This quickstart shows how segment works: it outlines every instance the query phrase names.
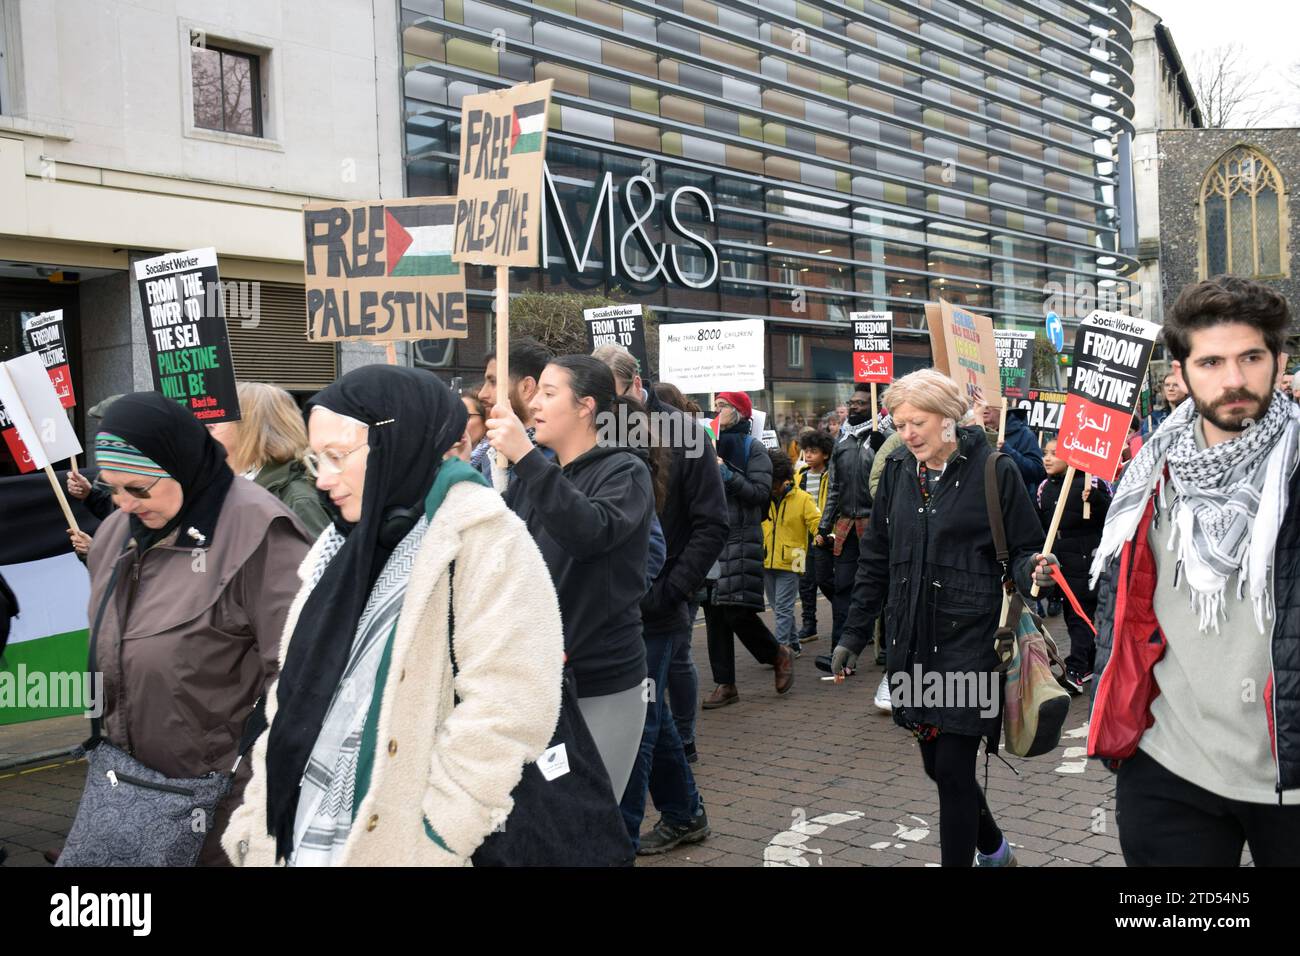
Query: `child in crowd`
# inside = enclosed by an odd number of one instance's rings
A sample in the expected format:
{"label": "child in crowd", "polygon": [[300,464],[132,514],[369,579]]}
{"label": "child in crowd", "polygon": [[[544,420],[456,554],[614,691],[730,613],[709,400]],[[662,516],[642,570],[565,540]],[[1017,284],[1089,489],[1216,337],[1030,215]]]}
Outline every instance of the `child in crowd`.
{"label": "child in crowd", "polygon": [[[1044,464],[1048,477],[1039,486],[1036,497],[1044,531],[1048,530],[1060,495],[1068,494],[1053,550],[1059,559],[1064,577],[1089,620],[1096,615],[1096,593],[1089,589],[1088,574],[1095,550],[1100,543],[1104,524],[1111,500],[1111,491],[1107,483],[1093,476],[1077,471],[1068,492],[1064,490],[1065,462],[1056,457],[1057,442],[1053,439],[1047,443],[1044,453]],[[1063,611],[1070,639],[1070,651],[1066,661],[1066,673],[1060,682],[1072,695],[1081,693],[1084,685],[1091,681],[1095,656],[1095,636],[1091,626],[1077,614],[1068,599],[1063,599]]]}
{"label": "child in crowd", "polygon": [[802,652],[794,622],[794,605],[799,592],[800,578],[806,567],[809,534],[815,534],[822,513],[812,496],[794,483],[794,469],[789,457],[780,451],[772,451],[772,498],[767,519],[763,523],[765,553],[764,566],[764,584],[768,602],[774,610],[776,626],[775,635],[778,642],[789,647],[796,657]]}
{"label": "child in crowd", "polygon": [[[813,543],[815,531],[808,538],[806,568],[800,580],[800,594],[802,610],[802,627],[797,637],[799,642],[816,640],[818,636],[816,603],[818,589],[831,601],[834,594],[833,569],[833,555],[829,547],[816,547]],[[830,456],[835,444],[829,434],[808,428],[800,437],[803,464],[796,477],[796,484],[814,500],[820,513],[824,510],[830,485],[828,471]]]}

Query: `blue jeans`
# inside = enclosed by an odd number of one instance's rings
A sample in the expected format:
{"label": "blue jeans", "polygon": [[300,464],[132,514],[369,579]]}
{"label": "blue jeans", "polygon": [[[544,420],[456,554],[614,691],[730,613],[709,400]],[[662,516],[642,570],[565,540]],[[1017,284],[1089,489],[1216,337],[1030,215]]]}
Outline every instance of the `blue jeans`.
{"label": "blue jeans", "polygon": [[794,648],[799,648],[794,614],[796,600],[799,595],[800,575],[793,571],[764,569],[764,585],[768,602],[773,609],[775,618],[775,635],[778,643]]}
{"label": "blue jeans", "polygon": [[683,745],[694,744],[699,700],[699,679],[697,667],[692,657],[692,645],[695,619],[698,606],[693,603],[689,606],[691,626],[674,637],[668,677],[668,697],[672,717]]}
{"label": "blue jeans", "polygon": [[674,642],[674,635],[658,636],[646,635],[644,639],[651,700],[647,704],[647,715],[637,760],[621,801],[620,808],[634,846],[639,847],[639,834],[645,815],[647,792],[652,796],[656,807],[670,823],[682,825],[691,823],[701,808],[702,802],[665,698],[665,692]]}

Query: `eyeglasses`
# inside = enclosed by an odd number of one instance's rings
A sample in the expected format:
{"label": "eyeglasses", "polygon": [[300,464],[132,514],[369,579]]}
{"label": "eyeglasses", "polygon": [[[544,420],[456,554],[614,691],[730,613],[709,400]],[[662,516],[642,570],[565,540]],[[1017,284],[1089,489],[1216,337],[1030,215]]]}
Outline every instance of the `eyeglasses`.
{"label": "eyeglasses", "polygon": [[311,451],[303,456],[305,467],[312,477],[317,477],[323,472],[337,474],[342,474],[345,460],[351,455],[362,448],[368,446],[368,442],[365,442],[344,453],[328,451],[318,454]]}
{"label": "eyeglasses", "polygon": [[135,498],[143,500],[151,498],[151,489],[165,476],[160,476],[144,487],[130,486],[118,486],[96,479],[92,485],[94,489],[114,496],[124,493],[128,494]]}

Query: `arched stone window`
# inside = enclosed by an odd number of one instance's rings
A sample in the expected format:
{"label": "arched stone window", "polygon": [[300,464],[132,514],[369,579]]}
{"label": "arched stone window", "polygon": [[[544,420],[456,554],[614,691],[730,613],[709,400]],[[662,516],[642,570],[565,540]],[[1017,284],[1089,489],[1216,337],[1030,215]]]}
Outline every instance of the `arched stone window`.
{"label": "arched stone window", "polygon": [[1283,277],[1288,274],[1287,233],[1288,214],[1286,193],[1282,178],[1276,167],[1259,150],[1239,144],[1219,158],[1206,174],[1200,194],[1201,229],[1200,246],[1200,273],[1202,278],[1225,273],[1245,277]]}

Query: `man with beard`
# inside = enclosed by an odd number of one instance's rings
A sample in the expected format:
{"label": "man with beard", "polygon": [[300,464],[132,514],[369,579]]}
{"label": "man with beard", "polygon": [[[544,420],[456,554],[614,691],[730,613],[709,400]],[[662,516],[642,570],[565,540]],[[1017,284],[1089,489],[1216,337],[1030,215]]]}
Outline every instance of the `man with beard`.
{"label": "man with beard", "polygon": [[[865,530],[872,503],[869,480],[875,453],[870,441],[872,408],[869,385],[858,385],[847,405],[847,415],[832,453],[828,479],[830,484],[815,543],[819,546],[830,544],[834,559],[834,598],[832,602],[832,651],[838,643],[851,600],[851,595],[859,554],[859,539]],[[829,672],[830,654],[817,658],[818,666]]]}
{"label": "man with beard", "polygon": [[1128,865],[1236,866],[1247,842],[1256,865],[1300,865],[1300,476],[1300,411],[1275,384],[1289,322],[1287,301],[1263,284],[1221,275],[1184,289],[1165,323],[1165,342],[1189,397],[1147,442],[1126,469],[1111,505],[1092,569],[1094,586],[1100,577],[1097,617],[1097,680],[1089,736],[1089,753],[1118,768],[1116,807],[1121,847]]}

